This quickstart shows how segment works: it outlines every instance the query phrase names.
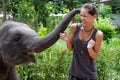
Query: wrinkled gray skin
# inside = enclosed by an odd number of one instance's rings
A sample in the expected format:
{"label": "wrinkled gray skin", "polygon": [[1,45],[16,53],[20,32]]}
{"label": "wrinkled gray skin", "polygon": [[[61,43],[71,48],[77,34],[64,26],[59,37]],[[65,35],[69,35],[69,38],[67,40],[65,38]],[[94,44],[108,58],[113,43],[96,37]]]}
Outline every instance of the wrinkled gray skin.
{"label": "wrinkled gray skin", "polygon": [[15,65],[23,64],[27,64],[31,62],[36,62],[34,55],[34,52],[41,52],[48,48],[56,42],[59,38],[59,33],[64,31],[73,17],[75,17],[73,16],[81,11],[78,10],[73,10],[67,14],[63,19],[56,27],[56,28],[44,37],[42,37],[40,38],[35,31],[30,28],[27,24],[18,22],[11,21],[7,21],[1,24],[0,31],[0,80],[17,80],[16,70],[15,69]]}

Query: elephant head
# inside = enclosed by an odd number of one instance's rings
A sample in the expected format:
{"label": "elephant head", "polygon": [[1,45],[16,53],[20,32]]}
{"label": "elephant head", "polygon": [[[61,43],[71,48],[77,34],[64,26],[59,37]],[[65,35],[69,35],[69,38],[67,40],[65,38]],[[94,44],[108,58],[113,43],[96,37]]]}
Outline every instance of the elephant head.
{"label": "elephant head", "polygon": [[2,57],[0,57],[3,61],[5,63],[11,65],[25,64],[31,62],[36,62],[34,55],[34,52],[41,52],[48,48],[56,42],[59,38],[59,33],[63,32],[67,27],[69,23],[74,16],[80,12],[80,10],[76,10],[78,9],[74,10],[73,10],[69,12],[55,28],[54,30],[53,30],[45,36],[43,37],[39,37],[36,32],[27,25],[27,24],[19,22],[11,21],[7,21],[1,24],[0,31],[0,56]]}

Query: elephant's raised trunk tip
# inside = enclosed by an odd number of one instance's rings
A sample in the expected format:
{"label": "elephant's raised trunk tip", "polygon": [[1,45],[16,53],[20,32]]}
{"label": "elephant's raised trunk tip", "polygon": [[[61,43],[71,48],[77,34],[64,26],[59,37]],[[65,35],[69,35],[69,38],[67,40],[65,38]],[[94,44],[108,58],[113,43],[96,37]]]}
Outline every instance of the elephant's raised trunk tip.
{"label": "elephant's raised trunk tip", "polygon": [[75,13],[80,13],[81,10],[79,9],[75,9],[71,10],[77,12]]}

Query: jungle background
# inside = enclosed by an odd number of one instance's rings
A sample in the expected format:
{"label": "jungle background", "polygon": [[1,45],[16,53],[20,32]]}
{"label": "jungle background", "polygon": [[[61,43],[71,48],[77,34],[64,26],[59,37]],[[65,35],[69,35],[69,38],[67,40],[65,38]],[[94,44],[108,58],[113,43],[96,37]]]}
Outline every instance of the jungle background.
{"label": "jungle background", "polygon": [[[32,27],[38,34],[40,37],[44,36],[54,29],[68,12],[74,9],[80,8],[84,3],[89,2],[96,2],[98,6],[99,13],[98,20],[95,21],[95,26],[99,29],[103,31],[104,35],[104,39],[102,45],[102,47],[99,53],[99,55],[96,61],[97,63],[98,76],[98,80],[120,80],[120,1],[118,0],[1,0],[0,3],[0,23],[1,23],[7,20],[13,20],[22,22],[26,23]],[[54,45],[44,51],[40,53],[35,54],[37,60],[37,64],[32,63],[28,65],[20,65],[16,66],[17,72],[20,77],[20,80],[67,80],[68,78],[68,70],[71,60],[72,56],[72,52],[67,49],[65,42],[59,39]],[[65,31],[69,32],[69,25],[74,22],[79,22],[80,24],[80,17],[78,13],[72,20]]]}

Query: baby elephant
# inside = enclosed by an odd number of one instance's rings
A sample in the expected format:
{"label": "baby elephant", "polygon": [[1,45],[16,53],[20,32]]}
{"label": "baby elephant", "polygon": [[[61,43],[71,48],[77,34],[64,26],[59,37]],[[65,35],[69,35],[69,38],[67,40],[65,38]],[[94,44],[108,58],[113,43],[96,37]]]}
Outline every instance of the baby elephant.
{"label": "baby elephant", "polygon": [[35,43],[31,40],[37,41],[35,39],[40,38],[36,35],[38,34],[27,25],[23,23],[10,21],[7,21],[3,23],[0,27],[0,80],[17,80],[16,70],[15,69],[15,65],[24,64],[26,64],[30,62],[36,62],[34,55],[35,49],[38,49],[32,44]]}
{"label": "baby elephant", "polygon": [[7,21],[1,24],[0,29],[0,80],[18,80],[17,78],[16,69],[15,71],[15,66],[21,64],[27,64],[31,62],[34,62],[35,64],[36,60],[34,54],[34,52],[39,52],[39,53],[50,47],[52,45],[59,39],[59,33],[64,32],[64,31],[67,27],[67,26],[71,20],[75,15],[76,14],[80,12],[80,10],[76,10],[78,9],[74,10],[73,10],[66,15],[63,19],[55,28],[55,29],[45,36],[43,37],[39,37],[36,32],[27,25],[27,24],[19,22],[11,21]]}

